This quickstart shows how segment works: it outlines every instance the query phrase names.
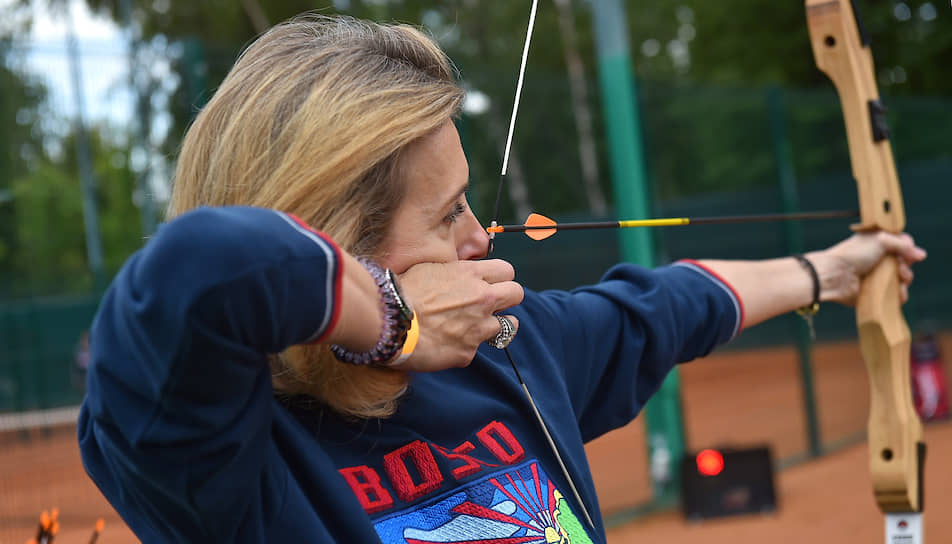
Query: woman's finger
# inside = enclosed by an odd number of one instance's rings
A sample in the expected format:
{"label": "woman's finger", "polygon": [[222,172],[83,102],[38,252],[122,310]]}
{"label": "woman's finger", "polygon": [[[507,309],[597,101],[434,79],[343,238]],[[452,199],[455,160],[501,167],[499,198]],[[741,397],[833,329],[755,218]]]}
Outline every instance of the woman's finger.
{"label": "woman's finger", "polygon": [[501,349],[507,347],[512,341],[517,333],[519,324],[518,319],[511,315],[494,315],[493,319],[495,323],[493,331],[485,340],[491,346]]}
{"label": "woman's finger", "polygon": [[926,251],[916,245],[912,236],[907,233],[893,234],[881,230],[877,235],[880,243],[886,252],[896,255],[900,258],[912,263],[918,262],[924,260],[927,255]]}
{"label": "woman's finger", "polygon": [[914,273],[908,263],[903,259],[899,259],[899,265],[898,270],[900,282],[905,285],[911,284],[914,278]]}
{"label": "woman's finger", "polygon": [[499,259],[490,259],[479,261],[461,261],[457,264],[462,267],[472,269],[476,275],[488,283],[492,284],[501,282],[514,280],[515,272],[513,267],[509,262]]}
{"label": "woman's finger", "polygon": [[496,313],[517,305],[521,303],[524,298],[524,289],[521,285],[514,281],[504,281],[506,282],[495,283],[490,286],[490,290],[495,300],[492,312]]}

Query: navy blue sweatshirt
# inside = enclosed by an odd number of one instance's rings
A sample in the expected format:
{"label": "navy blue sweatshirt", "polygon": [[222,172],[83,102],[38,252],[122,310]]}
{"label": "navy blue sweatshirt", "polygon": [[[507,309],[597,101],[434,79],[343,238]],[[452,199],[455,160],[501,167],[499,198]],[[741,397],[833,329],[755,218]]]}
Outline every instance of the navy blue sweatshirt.
{"label": "navy blue sweatshirt", "polygon": [[452,542],[541,543],[565,536],[573,543],[606,541],[583,444],[632,420],[674,364],[701,356],[737,334],[743,317],[739,301],[728,286],[694,263],[686,262],[651,270],[623,264],[612,268],[598,284],[571,291],[527,292],[523,303],[509,312],[520,319],[520,330],[510,349],[595,523],[594,531],[588,526],[503,352],[483,344],[469,367],[415,375],[395,415],[385,420],[356,420],[339,416],[311,398],[274,395],[267,355],[299,343],[318,341],[333,328],[340,303],[340,252],[332,241],[282,213],[254,208],[202,208],[169,222],[124,266],[106,293],[91,330],[92,364],[78,428],[85,469],[130,527],[145,542],[270,542],[409,543]]}

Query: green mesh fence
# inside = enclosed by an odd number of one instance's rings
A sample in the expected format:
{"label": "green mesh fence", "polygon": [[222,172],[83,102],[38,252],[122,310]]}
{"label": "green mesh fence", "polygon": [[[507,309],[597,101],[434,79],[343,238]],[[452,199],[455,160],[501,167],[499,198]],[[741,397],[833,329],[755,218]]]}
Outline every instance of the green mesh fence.
{"label": "green mesh fence", "polygon": [[98,303],[98,296],[84,296],[38,299],[0,305],[0,411],[25,411],[76,404],[81,400],[84,389],[84,372],[80,346],[83,335],[88,329]]}
{"label": "green mesh fence", "polygon": [[[800,210],[857,209],[856,184],[852,177],[840,105],[834,92],[684,87],[654,82],[640,82],[641,107],[655,217],[731,215],[783,212],[787,204],[779,181],[781,169],[786,166],[795,180]],[[917,267],[912,299],[904,309],[913,331],[923,323],[946,328],[952,326],[952,288],[942,274],[951,265],[952,229],[943,219],[942,202],[952,201],[952,154],[947,141],[952,119],[952,103],[936,99],[903,97],[887,99],[895,154],[906,206],[907,228],[930,253],[929,259]],[[566,288],[596,280],[605,269],[618,260],[617,233],[613,231],[564,232],[542,242],[508,236],[496,254],[513,262],[520,282],[535,289]],[[749,259],[779,257],[793,252],[786,232],[788,225],[775,224],[674,227],[654,230],[659,264],[683,258],[729,258]],[[799,223],[804,250],[825,248],[849,235],[850,220],[830,220]],[[823,341],[855,336],[853,310],[827,304],[815,321]],[[781,318],[753,328],[732,344],[735,348],[795,342],[789,321]],[[562,221],[599,219],[583,213],[542,211]],[[789,164],[785,165],[777,149],[787,149]],[[550,180],[550,191],[562,190],[557,180]],[[778,99],[779,108],[771,105],[771,94]],[[778,134],[774,127],[777,122],[785,128]],[[561,149],[565,156],[572,156],[571,148]],[[572,169],[562,176],[572,180]]]}
{"label": "green mesh fence", "polygon": [[[777,149],[787,146],[802,210],[856,208],[855,184],[850,175],[844,128],[838,102],[833,92],[813,92],[685,87],[653,82],[640,82],[641,105],[655,216],[689,216],[777,212],[784,210]],[[952,200],[952,156],[946,140],[952,121],[952,103],[938,99],[887,98],[910,230],[930,252],[930,259],[916,269],[916,285],[905,311],[913,328],[924,321],[952,327],[952,288],[942,272],[949,268],[951,231],[941,205]],[[0,300],[0,412],[75,404],[81,398],[82,380],[76,361],[76,348],[96,309],[97,295],[85,294],[64,297]],[[530,200],[536,210],[562,220],[591,219],[584,210],[575,136],[567,108],[552,108],[553,103],[567,104],[565,82],[542,76],[533,81],[544,88],[527,88],[527,96],[546,97],[525,102],[515,146],[529,182]],[[495,256],[513,261],[519,281],[532,289],[565,288],[596,281],[618,258],[616,231],[563,232],[543,242],[533,242],[520,235],[506,235]],[[764,258],[790,254],[783,224],[666,228],[655,231],[659,263],[684,258]],[[473,205],[487,222],[494,197],[499,150],[486,118],[466,117],[461,130],[473,169]],[[826,247],[848,234],[848,221],[825,221],[801,224],[805,249]],[[815,321],[822,340],[854,335],[852,311],[827,305]],[[745,332],[735,347],[793,342],[790,324],[778,319]],[[61,295],[53,284],[31,287],[31,294]],[[770,93],[779,93],[781,110],[771,109]],[[504,200],[502,220],[513,221],[510,204]],[[773,127],[779,117],[785,129],[779,139]],[[609,172],[602,159],[602,177]],[[610,197],[606,178],[601,183]],[[0,285],[0,292],[12,291]]]}

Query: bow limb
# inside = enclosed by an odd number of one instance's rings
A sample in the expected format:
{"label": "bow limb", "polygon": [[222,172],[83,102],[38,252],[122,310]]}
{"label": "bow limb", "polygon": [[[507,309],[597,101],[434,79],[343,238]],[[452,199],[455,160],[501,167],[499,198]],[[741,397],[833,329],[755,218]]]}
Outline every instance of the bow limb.
{"label": "bow limb", "polygon": [[[891,257],[882,261],[863,281],[857,304],[857,321],[860,344],[869,375],[871,405],[868,432],[871,478],[878,507],[885,513],[922,512],[922,471],[925,448],[922,436],[922,426],[914,409],[911,392],[909,356],[910,332],[902,313],[897,260]],[[806,0],[807,18],[816,65],[834,82],[843,108],[853,174],[857,183],[862,222],[853,229],[864,231],[882,230],[897,233],[905,229],[904,207],[885,122],[885,111],[880,102],[875,80],[872,56],[851,1],[846,0]]]}

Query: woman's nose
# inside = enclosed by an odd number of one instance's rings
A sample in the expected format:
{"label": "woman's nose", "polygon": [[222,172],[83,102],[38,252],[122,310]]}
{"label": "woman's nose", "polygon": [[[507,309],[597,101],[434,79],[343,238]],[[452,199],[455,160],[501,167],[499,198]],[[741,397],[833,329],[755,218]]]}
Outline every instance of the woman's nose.
{"label": "woman's nose", "polygon": [[460,218],[459,229],[457,236],[457,255],[460,260],[473,260],[485,257],[488,253],[489,241],[488,233],[483,228],[471,210],[467,210],[465,214]]}

